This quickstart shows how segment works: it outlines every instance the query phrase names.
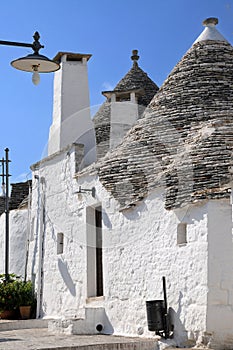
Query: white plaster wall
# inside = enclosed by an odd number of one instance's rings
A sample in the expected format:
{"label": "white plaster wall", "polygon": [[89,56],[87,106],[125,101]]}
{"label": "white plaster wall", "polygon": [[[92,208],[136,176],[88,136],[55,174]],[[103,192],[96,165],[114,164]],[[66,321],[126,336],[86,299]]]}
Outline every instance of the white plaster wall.
{"label": "white plaster wall", "polygon": [[232,221],[231,206],[229,201],[225,200],[221,201],[211,201],[208,205],[208,246],[209,250],[208,273],[208,286],[207,331],[212,339],[210,343],[210,347],[221,349],[232,349],[233,341],[232,329],[233,319],[233,252],[232,229]]}
{"label": "white plaster wall", "polygon": [[[111,264],[107,294],[115,305],[113,309],[117,318],[114,323],[118,332],[135,334],[138,328],[142,327],[147,335],[147,323],[145,317],[145,300],[163,299],[162,290],[162,276],[166,276],[167,284],[168,305],[172,307],[175,325],[175,332],[181,340],[187,336],[186,331],[199,332],[205,329],[206,299],[206,281],[205,281],[207,265],[206,222],[206,218],[201,218],[201,213],[197,210],[194,222],[189,224],[188,231],[188,244],[180,247],[176,245],[178,218],[172,213],[164,210],[162,197],[157,193],[156,197],[148,199],[142,207],[142,213],[136,211],[127,218],[122,215],[118,228],[118,232],[128,237],[126,244],[119,244],[117,251],[113,247],[111,252],[107,256],[107,265]],[[118,303],[117,298],[123,311],[129,308],[130,312],[124,313],[124,318],[119,317]],[[117,282],[112,280],[118,274]],[[114,273],[112,278],[112,269]]]}
{"label": "white plaster wall", "polygon": [[75,142],[85,144],[85,165],[90,164],[96,160],[95,137],[93,123],[91,119],[90,108],[88,82],[87,63],[85,59],[81,61],[66,61],[64,56],[64,59],[61,64],[61,69],[55,73],[54,82],[54,96],[53,121],[50,130],[48,145],[48,156],[58,151],[60,151],[66,146]]}
{"label": "white plaster wall", "polygon": [[132,103],[131,101],[121,102],[116,102],[112,101],[111,104],[111,117],[110,140],[110,147],[111,149],[116,147],[122,140],[126,133],[132,126],[136,121],[138,118],[138,104],[136,103]]}
{"label": "white plaster wall", "polygon": [[[89,99],[88,78],[87,66],[87,62],[85,59],[82,61],[63,61],[61,64],[61,70],[57,71],[55,74],[56,77],[54,83],[55,87],[54,106],[54,119],[60,119],[62,122],[70,116],[78,111],[89,107],[90,105]],[[58,95],[55,93],[58,92]]]}
{"label": "white plaster wall", "polygon": [[[104,250],[103,254],[104,284],[104,300],[89,300],[87,307],[104,306],[115,333],[120,334],[137,335],[138,331],[143,329],[143,336],[154,335],[147,330],[146,307],[146,300],[163,299],[162,286],[162,276],[166,276],[167,284],[168,303],[172,310],[173,319],[175,323],[175,337],[178,344],[190,338],[195,339],[206,330],[207,277],[207,207],[203,206],[183,209],[175,213],[164,209],[163,191],[158,190],[143,203],[135,209],[123,213],[119,212],[118,204],[114,199],[110,199],[109,195],[96,180],[90,178],[78,180],[85,188],[95,186],[97,190],[97,198],[86,197],[84,206],[95,206],[101,203],[103,208],[103,238]],[[187,245],[177,246],[177,226],[179,222],[187,222]]]}
{"label": "white plaster wall", "polygon": [[[9,220],[9,272],[17,275],[24,276],[25,271],[26,253],[27,242],[28,230],[28,209],[22,209],[20,210],[14,210],[10,211]],[[0,273],[5,273],[5,214],[2,214],[0,218],[0,269]]]}
{"label": "white plaster wall", "polygon": [[[39,316],[47,317],[79,317],[85,314],[82,308],[85,302],[85,290],[84,286],[85,264],[85,254],[84,243],[79,235],[82,235],[83,225],[83,221],[80,215],[81,208],[77,209],[77,197],[74,193],[77,189],[73,176],[75,172],[75,153],[71,150],[60,154],[45,162],[40,164],[39,170],[33,172],[33,191],[32,206],[33,236],[30,245],[29,257],[31,268],[30,274],[36,279],[37,292],[39,295],[40,285],[40,268],[43,272],[42,285],[43,290],[42,305],[43,309]],[[64,234],[64,254],[57,254],[57,234],[61,232]],[[41,235],[45,238],[42,250],[43,259],[40,262]],[[41,207],[44,206],[44,216],[41,216]],[[39,176],[36,180],[34,175]],[[41,197],[45,197],[42,202]]]}
{"label": "white plaster wall", "polygon": [[[139,329],[143,336],[154,336],[147,329],[146,300],[162,299],[162,276],[166,276],[168,304],[172,309],[172,315],[175,327],[175,338],[178,345],[184,344],[188,338],[195,340],[206,332],[208,279],[208,230],[210,223],[208,213],[212,213],[208,204],[189,207],[174,211],[165,211],[162,189],[156,191],[134,209],[121,213],[117,203],[94,176],[83,176],[75,181],[75,153],[72,149],[68,152],[62,152],[43,163],[33,172],[40,177],[33,180],[32,223],[33,234],[30,246],[31,275],[36,276],[37,286],[39,274],[39,240],[41,220],[38,216],[38,196],[42,196],[42,178],[44,195],[44,235],[45,239],[42,268],[43,272],[43,285],[42,316],[59,318],[85,317],[85,308],[104,307],[108,319],[116,334],[137,335]],[[102,205],[103,211],[103,246],[104,298],[87,298],[87,229],[86,222],[87,208]],[[187,244],[177,245],[177,226],[179,222],[187,223]],[[60,231],[64,234],[64,253],[57,255],[57,235]],[[96,188],[96,198],[92,197],[90,193],[74,194],[80,185],[86,189]],[[222,201],[216,203],[216,210]]]}
{"label": "white plaster wall", "polygon": [[[49,133],[48,148],[48,155],[55,153],[56,151],[60,149],[60,129],[59,127],[61,123],[62,103],[62,81],[63,73],[62,69],[57,70],[54,75],[53,90],[53,118],[52,123],[50,127]],[[61,64],[61,68],[63,67]]]}

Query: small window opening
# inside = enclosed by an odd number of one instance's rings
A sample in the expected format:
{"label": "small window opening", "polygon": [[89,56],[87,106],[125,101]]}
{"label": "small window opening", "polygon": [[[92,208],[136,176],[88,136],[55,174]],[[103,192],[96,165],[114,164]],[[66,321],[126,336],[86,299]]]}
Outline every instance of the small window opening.
{"label": "small window opening", "polygon": [[60,233],[57,234],[57,254],[61,254],[63,253],[64,239],[64,234],[60,232]]}
{"label": "small window opening", "polygon": [[117,95],[116,99],[116,102],[121,102],[130,101],[130,95],[126,95],[124,96],[120,96],[118,97]]}
{"label": "small window opening", "polygon": [[177,244],[179,245],[188,243],[187,242],[187,223],[179,223],[177,227]]}

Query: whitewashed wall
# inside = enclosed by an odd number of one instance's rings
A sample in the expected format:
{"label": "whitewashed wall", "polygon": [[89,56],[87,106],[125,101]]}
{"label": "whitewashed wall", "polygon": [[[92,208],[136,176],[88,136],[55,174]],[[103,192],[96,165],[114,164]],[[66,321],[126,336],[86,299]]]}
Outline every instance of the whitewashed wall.
{"label": "whitewashed wall", "polygon": [[[143,332],[144,337],[153,334],[147,330],[146,309],[145,300],[163,299],[162,286],[162,276],[166,277],[167,283],[168,305],[173,309],[172,313],[175,326],[175,339],[179,345],[188,338],[196,340],[205,331],[207,296],[207,206],[198,207],[174,212],[164,210],[163,192],[158,190],[144,202],[135,209],[124,213],[119,212],[115,200],[109,198],[104,189],[97,185],[97,192],[102,199],[103,211],[103,233],[105,249],[104,254],[104,299],[102,303],[98,301],[98,306],[103,305],[116,334],[122,334],[135,335]],[[177,246],[177,226],[179,222],[187,223],[187,244]]]}
{"label": "whitewashed wall", "polygon": [[88,83],[87,60],[86,55],[69,53],[65,53],[61,58],[61,69],[55,73],[54,80],[54,93],[53,116],[53,121],[50,130],[48,145],[48,155],[49,155],[62,150],[67,146],[75,142],[81,143],[85,145],[84,151],[85,155],[85,161],[86,165],[90,164],[96,160],[95,133],[93,123],[91,119],[90,108]]}
{"label": "whitewashed wall", "polygon": [[233,321],[233,251],[231,205],[229,201],[225,200],[226,201],[211,201],[208,206],[209,210],[208,221],[208,248],[209,252],[208,267],[208,293],[207,316],[207,333],[211,334],[213,339],[211,341],[210,345],[214,348],[232,349],[233,341],[232,327]]}
{"label": "whitewashed wall", "polygon": [[[75,172],[75,154],[74,149],[68,149],[63,153],[59,153],[49,157],[47,161],[39,163],[38,168],[40,169],[33,172],[33,180],[32,213],[33,233],[30,245],[29,258],[32,268],[30,274],[36,278],[36,284],[38,295],[41,288],[40,281],[41,270],[43,271],[42,284],[43,291],[42,312],[39,312],[38,316],[49,316],[53,317],[62,316],[69,317],[80,316],[80,307],[84,306],[85,296],[85,292],[83,279],[85,272],[83,269],[85,265],[85,251],[83,242],[80,243],[79,236],[83,223],[82,217],[77,209],[77,195],[73,194],[77,190],[73,176]],[[64,254],[57,254],[57,233],[64,233]]]}
{"label": "whitewashed wall", "polygon": [[135,123],[138,118],[138,106],[137,101],[135,97],[135,93],[131,93],[130,97],[130,101],[120,102],[116,102],[116,98],[115,94],[112,95],[111,100],[111,118],[110,139],[110,149],[115,148],[122,140],[126,133]]}
{"label": "whitewashed wall", "polygon": [[[28,227],[28,209],[21,209],[19,210],[14,210],[10,211],[9,220],[9,272],[14,273],[23,277],[25,272],[26,254],[27,247]],[[2,214],[0,218],[0,269],[0,273],[5,273],[5,214]]]}
{"label": "whitewashed wall", "polygon": [[[172,316],[175,328],[175,339],[177,346],[203,342],[216,349],[231,348],[233,342],[231,328],[233,320],[232,302],[233,270],[233,254],[231,206],[228,200],[210,201],[203,205],[198,205],[174,211],[168,211],[164,209],[163,191],[159,189],[150,195],[147,199],[134,209],[120,213],[117,202],[109,196],[96,177],[82,176],[77,180],[73,178],[77,168],[77,160],[81,161],[82,150],[72,147],[43,161],[36,166],[33,173],[33,197],[31,215],[31,227],[28,272],[28,277],[36,280],[37,291],[42,287],[41,311],[38,316],[57,318],[84,318],[86,309],[101,307],[105,309],[106,315],[113,329],[116,334],[154,336],[147,328],[145,300],[162,299],[162,276],[166,276],[168,304],[172,309]],[[86,224],[88,208],[103,205],[103,244],[104,298],[88,298],[87,289],[87,228]],[[10,211],[10,271],[20,275],[24,274],[27,239],[28,233],[28,209]],[[180,222],[187,223],[187,244],[177,245],[177,226]],[[5,246],[5,215],[0,216],[0,254],[4,258]],[[57,233],[64,233],[64,253],[57,254]],[[96,198],[92,197],[90,193],[76,194],[80,184],[84,188],[96,187]],[[0,260],[0,271],[4,274],[4,259]],[[42,285],[39,284],[41,272],[42,271]]]}
{"label": "whitewashed wall", "polygon": [[[76,181],[73,177],[75,173],[75,150],[70,148],[69,152],[61,152],[38,165],[39,170],[34,170],[33,175],[38,175],[38,179],[33,180],[33,193],[32,216],[34,237],[30,244],[30,262],[33,266],[31,271],[36,277],[38,287],[38,269],[40,269],[39,255],[41,238],[40,221],[38,217],[38,197],[44,193],[45,222],[43,235],[45,239],[42,263],[43,281],[42,317],[84,317],[85,308],[104,307],[108,318],[116,334],[154,336],[147,329],[146,309],[145,300],[162,299],[162,276],[166,276],[167,286],[168,306],[172,307],[172,313],[175,326],[175,338],[179,346],[188,339],[196,341],[206,332],[208,277],[207,234],[209,204],[187,208],[174,212],[164,210],[163,190],[157,190],[136,208],[123,213],[119,213],[117,201],[113,200],[95,177],[83,176]],[[104,298],[87,298],[87,260],[86,221],[87,207],[101,205],[103,209],[103,240]],[[187,244],[177,245],[177,225],[181,222],[187,223]],[[57,235],[60,231],[64,234],[64,254],[57,254]],[[90,193],[74,194],[80,185],[84,188],[96,187],[96,199]]]}

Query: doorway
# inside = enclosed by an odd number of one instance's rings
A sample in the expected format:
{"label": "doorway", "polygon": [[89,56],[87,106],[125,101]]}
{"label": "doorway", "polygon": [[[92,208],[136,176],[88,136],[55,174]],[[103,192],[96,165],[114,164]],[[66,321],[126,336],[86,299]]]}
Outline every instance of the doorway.
{"label": "doorway", "polygon": [[87,227],[87,297],[96,297],[103,296],[103,248],[102,225],[102,209],[101,205],[96,207],[87,207],[86,217]]}

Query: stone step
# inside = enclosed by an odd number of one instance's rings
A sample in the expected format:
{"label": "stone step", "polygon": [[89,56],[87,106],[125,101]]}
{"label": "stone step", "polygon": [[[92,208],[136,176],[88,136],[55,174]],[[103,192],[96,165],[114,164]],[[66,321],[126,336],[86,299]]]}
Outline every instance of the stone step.
{"label": "stone step", "polygon": [[0,320],[0,332],[3,331],[13,330],[26,329],[43,328],[47,328],[48,326],[48,321],[50,320],[44,319],[38,319],[18,320],[2,320],[4,319]]}

